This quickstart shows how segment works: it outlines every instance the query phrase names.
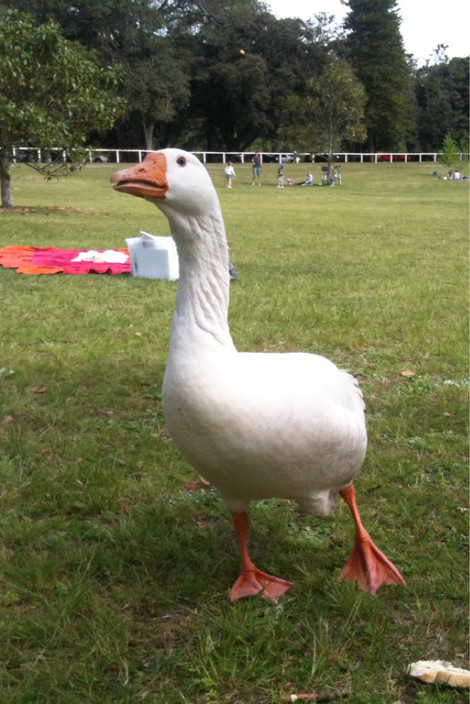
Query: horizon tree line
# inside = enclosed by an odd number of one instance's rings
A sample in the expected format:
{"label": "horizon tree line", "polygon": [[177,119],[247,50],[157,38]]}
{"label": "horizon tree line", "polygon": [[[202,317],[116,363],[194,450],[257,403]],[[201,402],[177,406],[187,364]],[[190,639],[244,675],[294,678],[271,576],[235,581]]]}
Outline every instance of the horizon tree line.
{"label": "horizon tree line", "polygon": [[[434,57],[421,68],[404,49],[396,0],[343,0],[349,10],[341,26],[330,16],[319,13],[306,22],[296,18],[278,19],[270,12],[268,4],[257,0],[106,0],[76,0],[72,4],[63,0],[17,0],[0,3],[0,20],[9,9],[30,13],[39,26],[52,19],[58,24],[65,39],[84,45],[104,71],[119,65],[119,80],[114,90],[124,108],[112,127],[97,124],[87,135],[92,146],[154,149],[177,143],[185,149],[216,151],[243,151],[256,147],[268,151],[438,151],[449,134],[464,152],[468,150],[468,58],[447,59],[443,45],[437,48]],[[336,110],[335,130],[325,129],[332,110]]]}

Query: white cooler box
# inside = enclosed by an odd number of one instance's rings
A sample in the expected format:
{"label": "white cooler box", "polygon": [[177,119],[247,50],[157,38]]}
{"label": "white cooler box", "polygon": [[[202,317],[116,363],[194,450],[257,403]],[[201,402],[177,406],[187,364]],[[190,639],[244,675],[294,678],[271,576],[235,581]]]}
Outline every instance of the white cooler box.
{"label": "white cooler box", "polygon": [[137,277],[170,280],[173,281],[178,280],[179,274],[179,263],[176,245],[172,237],[166,236],[154,236],[141,230],[140,237],[126,239],[130,255],[132,270],[132,275]]}

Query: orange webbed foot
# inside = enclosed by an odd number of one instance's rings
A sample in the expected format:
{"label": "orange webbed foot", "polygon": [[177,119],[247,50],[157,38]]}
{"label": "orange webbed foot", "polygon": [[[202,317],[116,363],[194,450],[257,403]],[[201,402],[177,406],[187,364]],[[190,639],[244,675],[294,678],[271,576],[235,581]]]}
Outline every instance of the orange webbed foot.
{"label": "orange webbed foot", "polygon": [[247,571],[241,572],[237,580],[231,589],[230,598],[232,602],[247,596],[259,594],[264,598],[272,601],[277,604],[279,599],[294,583],[266,574],[254,567]]}
{"label": "orange webbed foot", "polygon": [[375,545],[362,524],[356,503],[354,486],[352,484],[344,490],[340,491],[340,494],[350,509],[356,526],[355,543],[353,551],[342,571],[341,577],[349,581],[357,580],[360,588],[374,596],[382,584],[405,584],[404,579],[393,564]]}
{"label": "orange webbed foot", "polygon": [[356,541],[354,548],[341,573],[341,577],[348,581],[352,581],[357,580],[360,589],[370,594],[375,595],[379,588],[384,584],[392,585],[397,584],[405,584],[403,577],[393,564],[376,546],[368,534],[366,534]]}

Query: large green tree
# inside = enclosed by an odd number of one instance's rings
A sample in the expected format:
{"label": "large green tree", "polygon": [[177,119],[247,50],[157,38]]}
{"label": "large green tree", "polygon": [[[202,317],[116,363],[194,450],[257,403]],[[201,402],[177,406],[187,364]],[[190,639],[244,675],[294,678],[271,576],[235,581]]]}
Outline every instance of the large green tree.
{"label": "large green tree", "polygon": [[206,23],[201,26],[198,35],[191,40],[195,42],[194,52],[197,57],[192,88],[191,115],[204,129],[201,134],[207,149],[226,149],[236,151],[250,147],[255,140],[270,149],[277,148],[277,130],[289,118],[284,108],[286,97],[305,89],[307,77],[321,70],[326,58],[326,49],[320,42],[314,40],[312,28],[298,20],[277,20],[269,13],[260,9],[249,14],[241,12],[218,24]]}
{"label": "large green tree", "polygon": [[400,23],[396,0],[342,0],[349,10],[344,21],[344,26],[348,33],[345,43],[346,56],[352,65],[358,78],[365,88],[367,99],[366,107],[367,147],[369,151],[386,150],[404,148],[405,135],[411,128],[410,93],[410,75],[399,27]]}
{"label": "large green tree", "polygon": [[444,55],[437,63],[426,65],[417,70],[415,84],[417,107],[417,136],[419,149],[427,151],[436,151],[442,144],[446,135],[451,135],[462,150],[468,151],[469,93],[469,58],[454,58],[450,60]]}
{"label": "large green tree", "polygon": [[135,117],[143,130],[137,135],[138,143],[142,145],[142,134],[144,139],[145,148],[149,150],[168,145],[168,129],[178,118],[188,105],[190,96],[190,79],[192,67],[192,58],[186,49],[178,50],[171,37],[149,31],[148,27],[143,25],[127,31],[123,50],[119,53],[125,72],[123,91],[131,111],[126,121],[128,125]]}
{"label": "large green tree", "polygon": [[320,76],[309,80],[306,94],[302,96],[296,95],[288,103],[291,120],[289,126],[281,129],[282,134],[297,150],[314,152],[321,151],[327,152],[330,169],[334,150],[340,147],[343,140],[352,141],[360,141],[364,139],[365,133],[364,111],[366,99],[364,89],[347,63],[341,60],[332,60],[324,69]]}
{"label": "large green tree", "polygon": [[[75,153],[78,159],[91,130],[110,129],[123,107],[123,101],[115,96],[120,74],[117,67],[103,69],[96,64],[92,57],[81,45],[64,40],[58,25],[51,21],[39,26],[35,24],[32,17],[18,12],[9,11],[0,14],[0,55],[2,59],[2,67],[0,93],[0,164],[2,207],[14,207],[11,186],[11,160],[13,147],[31,146],[43,149],[50,154],[51,148]],[[51,166],[46,163],[43,169],[48,170]]]}
{"label": "large green tree", "polygon": [[124,68],[124,76],[120,89],[121,95],[127,100],[129,111],[122,119],[120,135],[123,146],[143,146],[147,149],[153,149],[155,145],[164,146],[167,126],[175,120],[179,111],[184,110],[189,100],[189,82],[191,71],[191,58],[187,51],[176,46],[168,29],[169,20],[160,8],[166,6],[166,13],[177,11],[174,3],[154,2],[147,0],[77,0],[68,3],[61,0],[10,0],[9,4],[19,6],[24,10],[33,12],[40,22],[52,17],[62,28],[65,37],[94,50],[102,65],[119,63]]}

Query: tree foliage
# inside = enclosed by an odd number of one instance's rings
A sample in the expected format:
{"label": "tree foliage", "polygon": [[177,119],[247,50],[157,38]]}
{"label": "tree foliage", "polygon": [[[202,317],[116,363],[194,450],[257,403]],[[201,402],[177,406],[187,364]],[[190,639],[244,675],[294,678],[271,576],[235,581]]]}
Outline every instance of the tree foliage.
{"label": "tree foliage", "polygon": [[458,165],[460,161],[460,156],[458,148],[454,141],[450,135],[446,135],[443,144],[441,153],[439,153],[438,157],[441,164],[445,165],[450,168]]}
{"label": "tree foliage", "polygon": [[[128,109],[106,134],[93,131],[90,138],[101,147],[151,149],[177,144],[190,149],[238,151],[256,146],[271,151],[291,151],[299,147],[301,141],[312,143],[292,128],[304,126],[313,107],[314,90],[324,69],[340,57],[347,61],[365,92],[366,136],[357,130],[335,127],[335,147],[373,151],[418,150],[436,151],[448,132],[462,148],[468,147],[468,63],[463,59],[448,60],[441,46],[436,55],[436,64],[417,69],[411,57],[405,55],[396,0],[343,0],[349,11],[343,26],[338,26],[331,15],[320,14],[305,22],[298,19],[277,19],[262,0],[28,0],[3,0],[2,6],[30,12],[42,25],[52,18],[61,26],[64,37],[93,50],[102,67],[118,63],[124,68],[117,94],[127,100]],[[330,140],[324,133],[325,120],[315,128],[316,146],[328,151]],[[328,107],[317,98],[316,110],[324,114]]]}
{"label": "tree foliage", "polygon": [[313,152],[324,151],[328,153],[330,166],[333,152],[343,140],[354,141],[362,141],[365,136],[364,110],[365,104],[365,91],[346,62],[335,60],[328,64],[318,78],[309,79],[306,95],[296,96],[290,101],[291,124],[283,130],[284,134],[296,142],[296,150]]}
{"label": "tree foliage", "polygon": [[[9,177],[9,167],[13,146],[33,146],[48,150],[52,149],[74,151],[79,161],[79,149],[84,146],[91,130],[105,130],[111,127],[124,106],[124,101],[114,95],[121,76],[117,67],[101,68],[83,47],[64,39],[58,25],[51,21],[37,27],[31,16],[12,11],[0,16],[0,54],[2,58],[2,69],[0,99],[0,153],[2,164],[2,205],[7,208],[12,206],[11,192],[8,187]],[[49,165],[45,162],[43,169],[46,176]],[[64,162],[65,173],[69,166]]]}
{"label": "tree foliage", "polygon": [[400,21],[397,11],[397,0],[345,0],[344,4],[351,9],[345,19],[344,25],[348,33],[345,44],[346,54],[366,92],[367,98],[366,110],[367,144],[369,151],[388,150],[404,145],[406,132],[410,127],[409,103],[412,96],[410,81],[410,75],[399,27]]}
{"label": "tree foliage", "polygon": [[436,64],[427,64],[416,72],[416,91],[417,113],[416,117],[418,142],[422,149],[428,151],[434,151],[437,145],[441,144],[448,133],[462,149],[468,150],[469,83],[469,63],[468,58],[456,58],[449,60],[442,55]]}
{"label": "tree foliage", "polygon": [[250,19],[232,18],[231,23],[217,26],[209,25],[202,28],[203,39],[200,45],[194,80],[194,89],[191,113],[205,123],[205,141],[209,149],[226,148],[232,150],[245,149],[257,139],[266,143],[275,140],[285,96],[306,82],[302,72],[310,61],[309,56],[310,45],[302,43],[299,38],[302,32],[301,22],[297,21],[278,22],[270,14],[255,14]]}

